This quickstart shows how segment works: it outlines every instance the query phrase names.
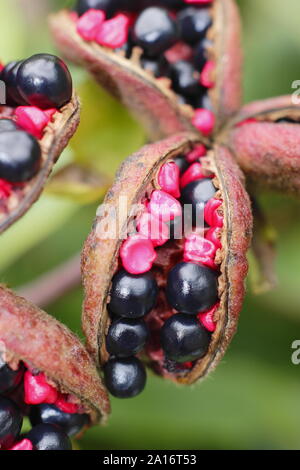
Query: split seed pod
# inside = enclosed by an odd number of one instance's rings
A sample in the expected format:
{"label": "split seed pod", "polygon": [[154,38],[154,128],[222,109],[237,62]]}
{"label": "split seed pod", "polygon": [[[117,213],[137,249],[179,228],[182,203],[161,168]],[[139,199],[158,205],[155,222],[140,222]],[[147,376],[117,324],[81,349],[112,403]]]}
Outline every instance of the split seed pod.
{"label": "split seed pod", "polygon": [[[81,65],[89,71],[102,86],[110,92],[128,108],[143,124],[151,140],[159,139],[183,131],[196,131],[191,122],[194,112],[192,106],[180,104],[178,97],[171,89],[171,81],[165,77],[156,79],[152,73],[143,69],[141,61],[142,50],[138,47],[134,47],[130,59],[125,58],[124,51],[118,51],[101,46],[95,42],[87,42],[77,33],[76,24],[69,11],[64,10],[50,17],[50,26],[57,48],[70,60]],[[211,42],[211,46],[207,48],[208,61],[214,63],[215,67],[211,74],[214,85],[209,91],[209,95],[216,120],[215,130],[219,129],[227,118],[232,115],[239,109],[241,102],[241,70],[240,23],[239,14],[233,0],[213,0],[212,5],[212,25],[207,34],[207,39]]]}
{"label": "split seed pod", "polygon": [[[0,233],[4,231],[23,215],[38,198],[56,161],[66,146],[78,127],[80,116],[80,106],[77,96],[74,94],[71,101],[58,111],[54,115],[51,121],[44,130],[43,136],[38,142],[41,148],[41,165],[37,174],[30,180],[18,185],[14,185],[9,196],[0,201]],[[5,118],[12,117],[14,113],[14,108],[0,106],[0,118]]]}
{"label": "split seed pod", "polygon": [[[152,194],[155,189],[159,190],[158,175],[162,166],[177,157],[189,153],[200,144],[199,138],[187,133],[170,137],[165,140],[144,147],[125,161],[118,172],[114,185],[107,195],[104,204],[113,207],[114,211],[100,215],[95,220],[92,231],[85,244],[82,259],[83,280],[85,292],[83,319],[83,326],[88,348],[98,365],[104,365],[108,359],[105,340],[111,320],[107,308],[110,298],[112,277],[120,267],[120,249],[135,216],[129,215],[119,204],[120,198],[126,197],[129,210],[134,205],[140,203]],[[251,239],[252,219],[249,199],[245,191],[243,177],[227,148],[217,144],[207,152],[207,156],[200,159],[204,172],[213,177],[213,183],[216,189],[216,198],[222,201],[219,211],[223,218],[223,227],[221,231],[221,249],[217,249],[214,261],[218,266],[219,277],[217,283],[219,305],[215,310],[212,319],[216,324],[207,353],[201,358],[195,361],[186,368],[180,368],[174,372],[165,367],[164,355],[148,346],[139,356],[160,375],[180,383],[190,384],[206,376],[217,364],[224,354],[235,332],[244,295],[244,281],[247,271],[246,253]],[[164,292],[168,272],[182,256],[182,241],[171,241],[158,248],[159,252],[152,270],[161,292]],[[152,329],[152,324],[162,325],[165,319],[176,312],[169,306],[165,307],[159,303],[145,318],[150,328],[150,344],[157,331]],[[105,219],[105,224],[117,220],[120,233],[118,238],[103,239],[101,230]]]}
{"label": "split seed pod", "polygon": [[244,106],[233,122],[233,124],[229,129],[226,141],[236,158],[238,163],[242,169],[255,185],[265,186],[297,196],[300,194],[300,105],[293,104],[290,96],[284,96],[255,102]]}
{"label": "split seed pod", "polygon": [[0,350],[2,357],[13,369],[17,369],[20,360],[33,370],[37,370],[44,373],[48,383],[52,384],[59,392],[72,395],[73,401],[79,406],[80,412],[89,414],[90,420],[89,426],[100,422],[104,423],[110,411],[109,400],[105,389],[100,380],[93,362],[81,342],[69,329],[23,298],[19,297],[8,289],[0,287]]}

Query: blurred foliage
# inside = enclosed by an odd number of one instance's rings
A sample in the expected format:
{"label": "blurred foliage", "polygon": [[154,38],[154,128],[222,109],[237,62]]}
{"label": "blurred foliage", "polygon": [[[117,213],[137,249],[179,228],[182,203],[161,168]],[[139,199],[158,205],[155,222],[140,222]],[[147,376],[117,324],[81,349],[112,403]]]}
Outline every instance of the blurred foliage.
{"label": "blurred foliage", "polygon": [[[113,413],[107,427],[91,429],[80,442],[83,449],[166,449],[299,448],[299,425],[300,421],[299,380],[300,367],[291,364],[291,343],[300,337],[300,297],[299,280],[300,252],[299,248],[300,230],[299,203],[275,194],[262,194],[260,199],[279,235],[277,267],[280,284],[275,291],[256,297],[249,293],[241,317],[238,333],[222,363],[206,382],[190,388],[177,387],[150,374],[146,390],[141,396],[129,401],[112,400]],[[1,281],[15,287],[33,279],[78,251],[88,233],[96,208],[96,204],[82,205],[68,198],[48,195],[43,196],[30,212],[10,230],[2,236],[0,247]],[[287,0],[283,6],[281,0],[240,0],[244,25],[245,67],[245,96],[247,101],[274,95],[290,93],[292,81],[300,78],[300,43],[298,19],[300,14],[299,0]],[[83,104],[82,122],[79,130],[60,162],[60,168],[73,162],[96,168],[99,172],[112,176],[121,161],[144,142],[144,133],[123,108],[94,84],[82,70],[71,67],[76,85]],[[53,48],[46,27],[46,12],[71,3],[58,0],[1,0],[0,5],[0,38],[2,45],[2,60],[7,61],[38,52],[52,52]],[[49,312],[67,324],[80,335],[80,317],[82,293],[80,287],[49,307]]]}

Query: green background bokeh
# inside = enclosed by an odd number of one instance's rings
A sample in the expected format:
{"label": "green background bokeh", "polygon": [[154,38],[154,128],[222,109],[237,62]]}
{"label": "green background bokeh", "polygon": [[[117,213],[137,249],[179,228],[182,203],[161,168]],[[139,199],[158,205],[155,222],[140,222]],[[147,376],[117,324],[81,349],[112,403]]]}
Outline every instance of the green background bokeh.
{"label": "green background bokeh", "polygon": [[[204,383],[185,389],[163,381],[149,373],[147,388],[143,394],[132,400],[112,400],[112,416],[107,426],[89,430],[79,444],[85,449],[263,449],[300,448],[300,368],[291,363],[291,343],[300,337],[300,216],[299,203],[275,194],[267,194],[260,197],[278,234],[278,254],[276,264],[280,286],[270,293],[255,297],[249,288],[236,337],[220,366]],[[28,214],[11,229],[1,237],[0,256],[1,281],[15,288],[33,279],[79,251],[88,232],[97,204],[81,206],[69,198],[60,198],[45,194]],[[300,40],[299,27],[300,5],[299,0],[240,0],[244,26],[245,76],[244,74],[245,101],[281,94],[291,93],[291,83],[300,78]],[[76,85],[83,102],[82,124],[77,134],[63,155],[59,166],[74,160],[83,164],[91,164],[100,171],[112,175],[122,160],[144,142],[143,132],[122,107],[95,86],[84,71],[71,67]],[[47,29],[46,20],[47,12],[61,7],[71,2],[44,0],[0,0],[0,28],[1,58],[3,62],[23,58],[35,52],[54,52]],[[82,291],[78,288],[50,306],[48,311],[67,324],[80,336],[80,318]]]}

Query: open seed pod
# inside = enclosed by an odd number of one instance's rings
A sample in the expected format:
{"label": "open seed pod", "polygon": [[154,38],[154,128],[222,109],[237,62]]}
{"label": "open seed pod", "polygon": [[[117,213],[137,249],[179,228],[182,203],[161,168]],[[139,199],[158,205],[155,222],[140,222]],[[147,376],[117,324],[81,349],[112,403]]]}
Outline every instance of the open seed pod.
{"label": "open seed pod", "polygon": [[300,140],[299,136],[300,124],[300,105],[292,104],[291,95],[259,101],[245,105],[235,119],[225,138],[226,142],[231,149],[242,169],[251,180],[253,184],[268,187],[294,195],[299,196],[300,192]]}
{"label": "open seed pod", "polygon": [[[77,96],[74,94],[71,101],[67,104],[58,112],[53,115],[52,119],[45,128],[42,136],[38,140],[41,150],[41,161],[39,170],[34,177],[25,182],[10,184],[8,181],[7,193],[0,200],[0,233],[5,230],[25,213],[38,198],[41,193],[53,166],[63,150],[66,146],[78,127],[80,114],[80,108]],[[0,119],[5,118],[13,119],[14,113],[14,108],[1,106],[0,109]]]}
{"label": "open seed pod", "polygon": [[[104,424],[110,411],[109,399],[92,360],[84,347],[77,337],[66,327],[23,298],[19,297],[6,288],[0,287],[0,408],[4,397],[11,399],[17,402],[24,414],[29,414],[33,424],[45,424],[42,418],[36,416],[43,407],[54,407],[55,411],[47,409],[48,419],[46,423],[53,423],[53,416],[59,415],[60,420],[64,431],[71,435],[82,433],[83,429],[100,422]],[[5,442],[5,438],[0,430],[0,449],[10,447],[18,440],[18,436],[9,437],[9,442]],[[32,421],[32,410],[34,418]]]}
{"label": "open seed pod", "polygon": [[[158,374],[179,383],[190,384],[206,376],[222,358],[235,332],[244,294],[244,281],[247,271],[246,252],[251,239],[252,219],[249,200],[244,188],[242,175],[228,150],[219,145],[207,150],[207,154],[199,159],[199,151],[203,146],[196,137],[190,134],[180,134],[144,147],[125,161],[117,175],[115,182],[99,211],[83,251],[82,264],[85,295],[83,317],[83,327],[89,349],[96,361],[103,366],[106,384],[110,392],[119,397],[133,396],[141,391],[145,383],[145,373],[135,357],[127,357],[135,354]],[[189,227],[175,236],[175,227],[193,218],[196,199],[199,206],[200,219],[204,212],[205,224]],[[118,236],[105,236],[103,231],[117,220]],[[122,368],[130,367],[128,383],[118,383]],[[153,234],[147,223],[150,219],[164,221]],[[192,204],[192,217],[186,212],[182,215],[182,204]],[[168,230],[166,235],[166,212],[172,206]],[[184,281],[188,283],[191,297],[185,295]],[[176,324],[169,323],[179,318],[179,330],[176,337]],[[125,336],[129,326],[135,339]],[[150,333],[146,342],[144,321]],[[174,332],[173,343],[168,342]],[[125,197],[128,211],[124,207]],[[143,297],[139,304],[138,295]]]}
{"label": "open seed pod", "polygon": [[[85,67],[99,83],[127,106],[144,126],[149,136],[153,140],[184,131],[194,131],[196,127],[203,135],[208,136],[216,129],[220,128],[227,117],[233,115],[241,105],[241,68],[240,23],[238,11],[233,0],[213,0],[205,5],[189,5],[183,0],[177,11],[149,11],[149,4],[164,8],[165,2],[146,2],[148,13],[136,4],[133,9],[129,1],[124,8],[124,2],[115,2],[115,11],[107,22],[99,12],[90,10],[78,19],[76,13],[65,10],[50,16],[50,27],[57,47],[70,60]],[[138,29],[148,23],[149,16],[154,35],[159,22],[167,31],[158,48],[153,51],[140,37]],[[190,37],[190,23],[197,17],[199,10],[208,9],[209,26],[202,18],[199,36]],[[184,11],[189,7],[190,12],[186,15]],[[147,14],[148,18],[144,19],[140,17]],[[126,11],[120,14],[119,9]],[[131,7],[131,12],[125,10]]]}

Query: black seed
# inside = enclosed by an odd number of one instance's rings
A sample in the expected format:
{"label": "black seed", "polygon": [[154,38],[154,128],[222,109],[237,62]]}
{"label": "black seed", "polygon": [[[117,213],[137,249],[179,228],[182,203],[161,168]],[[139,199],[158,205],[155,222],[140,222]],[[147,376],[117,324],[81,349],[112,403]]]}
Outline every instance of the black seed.
{"label": "black seed", "polygon": [[1,394],[9,391],[17,387],[21,381],[23,374],[23,368],[20,366],[18,370],[12,370],[6,363],[2,358],[1,352],[0,354],[0,392]]}
{"label": "black seed", "polygon": [[26,132],[20,130],[0,132],[0,178],[13,182],[21,182],[29,180],[36,174],[39,169],[41,156],[41,149],[36,139]]}
{"label": "black seed", "polygon": [[35,406],[31,406],[30,413],[30,421],[33,427],[39,424],[52,424],[57,426],[63,430],[68,436],[73,436],[79,433],[85,425],[87,425],[89,421],[88,415],[84,414],[74,413],[66,413],[61,410],[54,405],[46,404],[43,404]]}
{"label": "black seed", "polygon": [[185,158],[184,156],[179,156],[174,159],[175,164],[177,165],[179,169],[181,174],[185,172],[189,166],[189,164]]}
{"label": "black seed", "polygon": [[6,65],[1,74],[1,78],[4,82],[6,86],[6,104],[10,106],[22,105],[26,105],[26,102],[19,92],[17,86],[17,75],[19,68],[23,61],[13,61]]}
{"label": "black seed", "polygon": [[212,19],[211,14],[209,9],[203,8],[187,7],[181,11],[178,15],[178,19],[180,30],[181,36],[184,41],[190,44],[194,44],[198,41],[204,38],[206,33],[208,29],[212,23]]}
{"label": "black seed", "polygon": [[169,72],[169,65],[166,59],[162,56],[158,59],[151,59],[144,57],[141,60],[141,62],[143,69],[151,71],[156,78],[165,76],[164,77],[168,76]]}
{"label": "black seed", "polygon": [[130,398],[135,396],[142,392],[146,383],[146,373],[143,365],[137,358],[133,357],[132,358],[116,359],[111,359],[104,365],[104,374],[106,386],[111,394],[119,398]]}
{"label": "black seed", "polygon": [[170,305],[179,312],[190,314],[197,314],[213,307],[218,300],[218,291],[217,284],[218,274],[213,270],[203,265],[189,262],[180,262],[172,268],[168,275],[166,290],[167,299]]}
{"label": "black seed", "polygon": [[8,448],[12,446],[15,440],[19,434],[21,429],[22,423],[22,415],[20,410],[15,403],[7,398],[1,396],[0,399],[0,448]]}
{"label": "black seed", "polygon": [[166,321],[161,330],[161,344],[167,358],[180,363],[189,361],[193,361],[202,357],[205,355],[208,349],[211,338],[210,334],[199,322],[195,317],[188,316],[184,314],[175,314]]}
{"label": "black seed", "polygon": [[36,106],[42,109],[53,108],[51,107],[60,108],[69,102],[72,96],[72,79],[69,71],[65,63],[56,56],[48,54],[36,54],[23,62],[18,69],[17,76],[18,91],[23,98],[29,105]]}
{"label": "black seed", "polygon": [[114,277],[112,281],[111,298],[109,308],[114,314],[124,317],[131,318],[136,318],[141,317],[148,313],[155,305],[158,293],[158,286],[153,276],[149,273],[138,275],[133,275],[128,273],[124,270],[120,270]]}
{"label": "black seed", "polygon": [[110,15],[114,12],[115,8],[116,0],[78,0],[75,9],[80,16],[90,9],[102,10],[104,11],[109,15]]}
{"label": "black seed", "polygon": [[110,327],[106,339],[106,348],[110,355],[121,357],[128,357],[136,354],[144,347],[149,335],[149,331],[146,324],[143,320],[135,319],[128,319],[122,318],[113,322]]}
{"label": "black seed", "polygon": [[72,446],[71,442],[69,438],[58,426],[51,424],[39,424],[34,427],[31,430],[26,436],[32,443],[35,450],[72,450]]}
{"label": "black seed", "polygon": [[172,46],[178,40],[178,31],[176,22],[171,17],[167,11],[161,8],[155,7],[150,7],[141,12],[136,21],[133,30],[133,38],[134,42],[144,49],[146,55],[150,57],[154,57],[159,55]]}
{"label": "black seed", "polygon": [[174,90],[178,93],[184,96],[194,96],[200,93],[201,88],[199,84],[199,74],[195,70],[192,64],[186,61],[179,61],[171,65],[171,76]]}
{"label": "black seed", "polygon": [[193,225],[199,226],[203,221],[203,215],[204,207],[208,200],[214,197],[216,190],[210,178],[203,178],[203,179],[191,182],[182,189],[181,194],[181,202],[184,208],[186,204],[186,211],[188,211],[190,205],[191,210]]}
{"label": "black seed", "polygon": [[0,119],[0,132],[11,131],[19,129],[15,122],[11,119],[10,119],[2,118],[4,119]]}

